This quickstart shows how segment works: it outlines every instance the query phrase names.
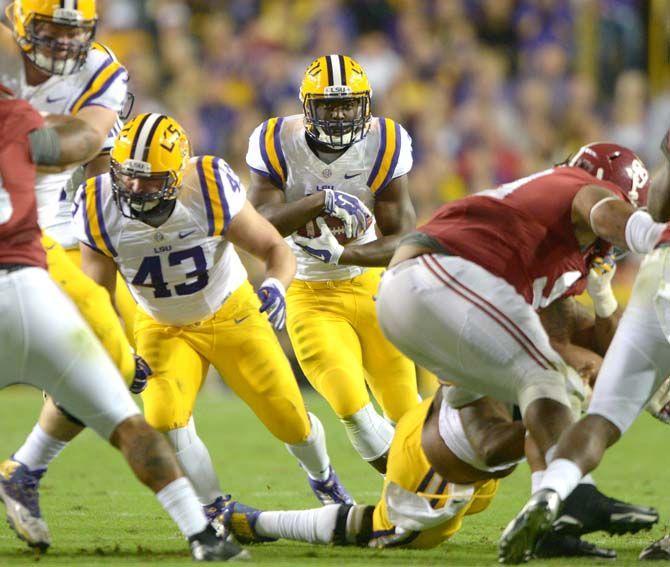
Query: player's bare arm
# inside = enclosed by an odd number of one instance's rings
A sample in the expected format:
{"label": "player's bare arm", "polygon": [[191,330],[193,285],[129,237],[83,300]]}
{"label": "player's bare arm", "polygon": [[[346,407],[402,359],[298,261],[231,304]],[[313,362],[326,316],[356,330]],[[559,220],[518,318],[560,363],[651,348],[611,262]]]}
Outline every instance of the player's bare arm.
{"label": "player's bare arm", "polygon": [[416,224],[416,215],[410,198],[408,178],[404,175],[393,180],[378,196],[375,201],[374,212],[377,223],[382,236],[374,241],[365,244],[345,246],[338,264],[364,266],[387,266],[393,256],[401,237],[413,229]]}
{"label": "player's bare arm", "polygon": [[663,141],[662,148],[666,157],[666,161],[661,165],[653,175],[649,192],[648,203],[648,211],[654,220],[658,222],[666,222],[670,220],[670,153],[668,149],[668,134]]}
{"label": "player's bare arm", "polygon": [[80,243],[82,269],[84,273],[108,291],[113,305],[115,298],[116,278],[117,268],[116,263],[112,258],[94,250],[85,244]]}
{"label": "player's bare arm", "polygon": [[325,203],[325,192],[320,191],[293,202],[287,203],[283,191],[279,190],[269,179],[251,171],[250,176],[251,180],[247,197],[249,201],[263,217],[273,225],[282,236],[288,236],[323,212]]}
{"label": "player's bare arm", "polygon": [[296,269],[296,263],[294,255],[277,230],[260,214],[254,208],[250,203],[246,202],[242,209],[234,218],[231,223],[226,236],[231,243],[258,258],[266,263],[266,276],[270,278],[276,278],[287,288],[292,280]]}

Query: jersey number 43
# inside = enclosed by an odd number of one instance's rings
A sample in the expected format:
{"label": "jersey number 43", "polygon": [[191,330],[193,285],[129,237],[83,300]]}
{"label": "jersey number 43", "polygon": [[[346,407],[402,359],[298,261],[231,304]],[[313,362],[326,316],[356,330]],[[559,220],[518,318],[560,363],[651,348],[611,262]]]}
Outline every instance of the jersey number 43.
{"label": "jersey number 43", "polygon": [[[184,279],[188,280],[196,278],[192,281],[187,281],[173,285],[174,293],[178,296],[190,295],[201,290],[208,284],[209,276],[207,269],[207,263],[203,249],[199,246],[170,253],[167,257],[169,267],[176,267],[188,261],[193,263],[194,269],[184,274]],[[154,298],[170,298],[173,294],[164,278],[160,255],[144,257],[137,273],[132,281],[133,285],[141,287],[152,287],[154,291]]]}

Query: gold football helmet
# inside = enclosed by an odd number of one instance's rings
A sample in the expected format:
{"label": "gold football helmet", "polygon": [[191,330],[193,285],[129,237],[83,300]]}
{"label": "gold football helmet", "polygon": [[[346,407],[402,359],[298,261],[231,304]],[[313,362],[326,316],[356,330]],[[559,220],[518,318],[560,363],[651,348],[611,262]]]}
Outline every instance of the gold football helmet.
{"label": "gold football helmet", "polygon": [[154,214],[166,209],[176,198],[183,181],[184,170],[190,158],[190,143],[183,129],[176,120],[168,116],[156,113],[145,113],[139,115],[127,123],[116,138],[111,153],[111,166],[112,186],[115,199],[123,215],[130,218],[138,218],[149,213]]}
{"label": "gold football helmet", "polygon": [[343,149],[363,139],[369,130],[371,118],[371,103],[372,89],[365,73],[358,63],[348,56],[337,54],[318,57],[308,67],[302,82],[299,95],[302,103],[307,134],[319,143],[334,149]]}
{"label": "gold football helmet", "polygon": [[25,55],[37,68],[50,75],[68,75],[78,72],[85,62],[94,37],[97,20],[96,0],[15,0],[7,9],[7,16],[13,23],[14,37]]}

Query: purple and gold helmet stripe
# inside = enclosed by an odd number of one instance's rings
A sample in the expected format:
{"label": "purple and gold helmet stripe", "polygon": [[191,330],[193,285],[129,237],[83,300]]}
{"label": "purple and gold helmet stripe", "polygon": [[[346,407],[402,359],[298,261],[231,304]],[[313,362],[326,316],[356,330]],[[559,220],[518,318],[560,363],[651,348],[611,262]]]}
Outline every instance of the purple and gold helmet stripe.
{"label": "purple and gold helmet stripe", "polygon": [[147,161],[148,155],[153,137],[160,123],[168,118],[164,115],[154,113],[146,115],[142,120],[135,134],[130,157],[135,160],[143,161]]}

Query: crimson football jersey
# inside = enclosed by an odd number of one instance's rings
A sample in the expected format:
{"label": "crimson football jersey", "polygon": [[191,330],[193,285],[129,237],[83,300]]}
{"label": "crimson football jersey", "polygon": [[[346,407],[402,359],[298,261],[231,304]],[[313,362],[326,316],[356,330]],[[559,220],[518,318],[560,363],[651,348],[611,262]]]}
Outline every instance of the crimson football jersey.
{"label": "crimson football jersey", "polygon": [[21,264],[46,268],[46,257],[40,241],[41,233],[38,225],[35,190],[36,166],[31,160],[28,133],[43,124],[43,118],[24,100],[9,99],[0,101],[0,264]]}
{"label": "crimson football jersey", "polygon": [[592,259],[609,251],[612,245],[598,238],[586,248],[580,248],[571,218],[573,199],[581,188],[587,185],[597,185],[609,190],[617,197],[627,201],[625,193],[616,185],[596,178],[582,169],[573,167],[555,167],[504,185],[494,190],[488,190],[442,206],[425,225],[417,229],[436,240],[450,253],[476,263],[509,283],[536,309],[547,306],[557,298],[582,293],[586,285],[586,279]]}

